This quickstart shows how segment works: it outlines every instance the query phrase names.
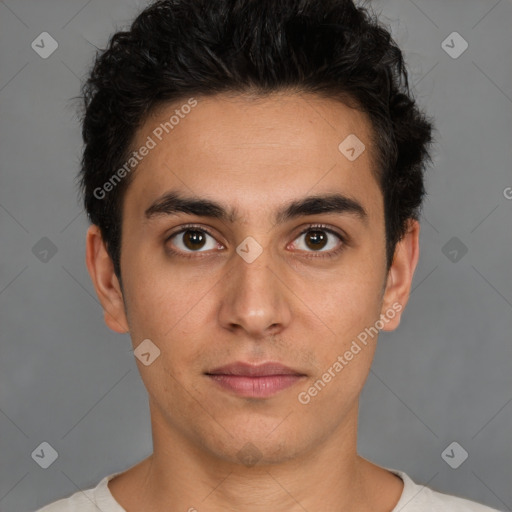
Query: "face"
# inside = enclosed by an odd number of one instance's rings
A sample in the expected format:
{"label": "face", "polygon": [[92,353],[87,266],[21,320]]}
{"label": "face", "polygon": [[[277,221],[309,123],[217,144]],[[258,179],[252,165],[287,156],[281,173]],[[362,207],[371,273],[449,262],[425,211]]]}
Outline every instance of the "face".
{"label": "face", "polygon": [[[357,400],[369,371],[377,341],[376,329],[393,330],[397,325],[406,300],[416,260],[417,230],[405,239],[393,267],[386,273],[383,196],[372,171],[372,146],[369,120],[361,113],[333,100],[310,95],[275,95],[262,99],[223,97],[196,98],[197,104],[191,109],[174,104],[155,110],[138,132],[133,147],[153,146],[140,161],[124,197],[121,258],[123,297],[94,226],[88,233],[88,263],[110,327],[119,332],[129,331],[135,350],[144,341],[146,363],[136,360],[149,395],[152,418],[161,438],[179,437],[217,458],[237,462],[245,451],[256,450],[257,458],[267,462],[280,462],[312,449],[326,438],[349,428],[357,413]],[[277,363],[288,368],[266,367],[258,377],[227,375],[230,371],[216,369],[234,363]],[[168,133],[161,127],[178,109],[180,113]],[[206,203],[177,203],[176,198],[210,202]]]}

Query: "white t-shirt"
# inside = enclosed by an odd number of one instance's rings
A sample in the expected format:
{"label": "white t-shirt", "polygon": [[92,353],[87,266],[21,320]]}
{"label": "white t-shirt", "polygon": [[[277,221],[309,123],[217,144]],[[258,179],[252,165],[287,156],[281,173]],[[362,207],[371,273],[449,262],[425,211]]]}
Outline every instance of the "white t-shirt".
{"label": "white t-shirt", "polygon": [[[403,492],[398,502],[392,512],[503,512],[463,498],[438,492],[424,486],[416,484],[405,472],[389,468],[384,468],[400,477],[404,482]],[[38,510],[35,512],[126,512],[124,508],[114,499],[107,485],[109,480],[121,473],[114,473],[103,478],[95,488],[79,491],[67,498],[61,499]]]}

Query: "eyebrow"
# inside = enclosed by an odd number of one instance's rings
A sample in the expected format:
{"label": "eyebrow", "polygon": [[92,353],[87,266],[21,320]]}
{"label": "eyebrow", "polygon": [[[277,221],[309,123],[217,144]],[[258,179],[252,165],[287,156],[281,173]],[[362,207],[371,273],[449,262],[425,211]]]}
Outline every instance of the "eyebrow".
{"label": "eyebrow", "polygon": [[[157,198],[145,211],[145,218],[149,220],[155,217],[165,215],[174,215],[181,213],[203,217],[213,218],[232,223],[239,219],[239,214],[236,208],[228,209],[220,203],[208,199],[191,196],[184,196],[176,191],[170,191]],[[356,200],[337,193],[309,196],[289,202],[276,212],[274,220],[278,224],[302,216],[309,216],[326,213],[343,214],[351,214],[366,224],[368,220],[368,214],[362,204]]]}

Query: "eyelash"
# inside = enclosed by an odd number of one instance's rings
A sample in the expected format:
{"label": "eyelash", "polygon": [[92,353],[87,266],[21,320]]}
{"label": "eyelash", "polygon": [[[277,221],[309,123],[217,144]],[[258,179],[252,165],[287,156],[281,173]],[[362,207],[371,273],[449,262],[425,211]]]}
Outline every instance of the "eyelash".
{"label": "eyelash", "polygon": [[[332,258],[337,256],[344,250],[346,243],[346,239],[344,236],[325,225],[321,224],[313,224],[308,226],[297,235],[297,238],[311,231],[320,230],[334,235],[339,238],[341,242],[341,246],[337,249],[326,252],[316,252],[314,250],[310,256],[304,256],[307,258]],[[183,226],[180,230],[172,233],[165,239],[166,243],[175,236],[190,230],[195,230],[206,233],[215,239],[215,236],[208,229],[194,224],[188,224]],[[186,253],[169,248],[167,248],[167,251],[174,256],[177,256],[189,259],[190,258],[198,258],[197,254],[202,254],[199,252],[192,252]],[[320,253],[320,256],[315,255]]]}

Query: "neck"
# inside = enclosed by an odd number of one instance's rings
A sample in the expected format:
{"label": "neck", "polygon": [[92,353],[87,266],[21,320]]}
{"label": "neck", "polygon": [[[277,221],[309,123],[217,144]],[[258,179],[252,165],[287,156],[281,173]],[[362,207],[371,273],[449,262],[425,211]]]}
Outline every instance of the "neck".
{"label": "neck", "polygon": [[164,418],[153,411],[152,422],[154,453],[133,469],[130,483],[112,480],[109,486],[115,499],[129,512],[140,508],[148,512],[167,511],[214,512],[243,510],[247,512],[261,512],[271,510],[275,512],[299,512],[320,510],[332,512],[357,511],[390,511],[399,499],[403,486],[400,479],[359,456],[356,451],[357,437],[357,416],[358,408],[356,403],[346,422],[321,443],[307,450],[268,464],[258,463],[250,467],[202,448],[177,429],[170,429]]}

